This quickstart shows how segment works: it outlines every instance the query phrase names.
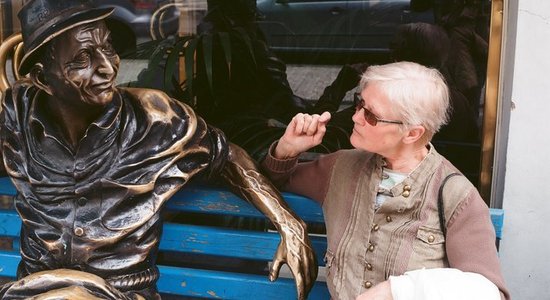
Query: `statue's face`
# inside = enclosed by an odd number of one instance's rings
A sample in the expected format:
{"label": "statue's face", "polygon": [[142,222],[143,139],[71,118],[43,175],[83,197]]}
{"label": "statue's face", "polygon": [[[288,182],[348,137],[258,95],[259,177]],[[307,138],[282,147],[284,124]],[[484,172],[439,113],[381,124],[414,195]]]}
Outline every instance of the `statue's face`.
{"label": "statue's face", "polygon": [[50,86],[52,96],[73,106],[104,106],[112,101],[115,88],[115,79],[118,71],[120,60],[113,48],[110,41],[110,33],[103,21],[78,26],[53,39],[51,66],[45,66],[46,83]]}

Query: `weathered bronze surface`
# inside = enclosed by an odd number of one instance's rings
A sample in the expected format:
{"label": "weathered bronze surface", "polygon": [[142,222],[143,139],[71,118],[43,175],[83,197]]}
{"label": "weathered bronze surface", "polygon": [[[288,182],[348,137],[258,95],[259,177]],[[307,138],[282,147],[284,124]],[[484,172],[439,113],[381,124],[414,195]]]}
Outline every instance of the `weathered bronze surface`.
{"label": "weathered bronze surface", "polygon": [[[63,1],[63,11],[48,11],[49,16],[39,24],[22,22],[26,53],[20,69],[29,73],[30,79],[17,82],[5,95],[0,123],[3,166],[18,190],[15,205],[23,221],[21,233],[21,261],[18,271],[19,281],[5,285],[0,291],[1,299],[20,299],[35,296],[46,298],[51,295],[76,299],[112,299],[159,298],[155,285],[159,275],[155,263],[162,223],[160,211],[166,200],[196,175],[219,174],[237,194],[251,202],[275,224],[282,237],[269,278],[275,279],[282,264],[287,263],[295,276],[299,299],[305,299],[316,278],[317,266],[304,224],[290,211],[275,188],[258,172],[252,159],[241,149],[227,142],[222,132],[209,126],[188,107],[155,90],[114,87],[120,60],[110,44],[109,32],[103,20],[110,12],[94,10],[83,1]],[[56,7],[58,1],[35,0],[24,7],[20,17]],[[41,26],[51,26],[52,17],[58,21],[47,37],[36,36],[36,32],[47,31]]]}

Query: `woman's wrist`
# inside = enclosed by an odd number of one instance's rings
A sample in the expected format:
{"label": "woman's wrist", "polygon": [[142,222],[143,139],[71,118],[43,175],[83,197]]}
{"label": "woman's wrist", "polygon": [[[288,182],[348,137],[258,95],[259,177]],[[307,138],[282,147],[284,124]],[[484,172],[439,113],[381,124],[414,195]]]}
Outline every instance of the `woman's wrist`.
{"label": "woman's wrist", "polygon": [[272,154],[277,159],[286,159],[293,158],[299,155],[300,153],[296,151],[293,151],[292,147],[289,147],[289,145],[283,141],[280,140],[277,144]]}

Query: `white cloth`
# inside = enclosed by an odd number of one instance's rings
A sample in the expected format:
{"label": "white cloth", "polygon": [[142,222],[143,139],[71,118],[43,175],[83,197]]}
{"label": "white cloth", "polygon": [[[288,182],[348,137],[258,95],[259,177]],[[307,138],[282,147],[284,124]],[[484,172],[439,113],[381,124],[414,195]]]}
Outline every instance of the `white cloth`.
{"label": "white cloth", "polygon": [[492,300],[501,300],[498,288],[490,281],[480,274],[460,271],[461,270],[450,268],[437,268],[435,269],[425,269],[410,271],[400,276],[390,276],[389,280],[391,285],[392,295],[394,300]]}

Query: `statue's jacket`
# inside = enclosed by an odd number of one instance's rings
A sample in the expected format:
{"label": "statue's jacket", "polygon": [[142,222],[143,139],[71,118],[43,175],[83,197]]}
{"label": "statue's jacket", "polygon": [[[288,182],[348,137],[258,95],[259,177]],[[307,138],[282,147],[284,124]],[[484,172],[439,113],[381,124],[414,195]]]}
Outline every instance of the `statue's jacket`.
{"label": "statue's jacket", "polygon": [[210,127],[187,106],[172,99],[160,91],[144,89],[119,88],[101,116],[89,126],[77,149],[72,150],[62,138],[56,120],[46,113],[46,97],[41,97],[41,92],[26,80],[17,84],[6,93],[2,109],[0,138],[3,156],[3,166],[13,182],[18,192],[15,198],[15,206],[23,221],[21,236],[21,261],[18,271],[19,278],[38,271],[65,268],[85,271],[98,275],[120,290],[134,290],[153,286],[158,278],[155,257],[158,250],[161,227],[160,211],[165,201],[197,173],[215,174],[223,166],[228,154],[228,145],[223,134],[215,128]]}

